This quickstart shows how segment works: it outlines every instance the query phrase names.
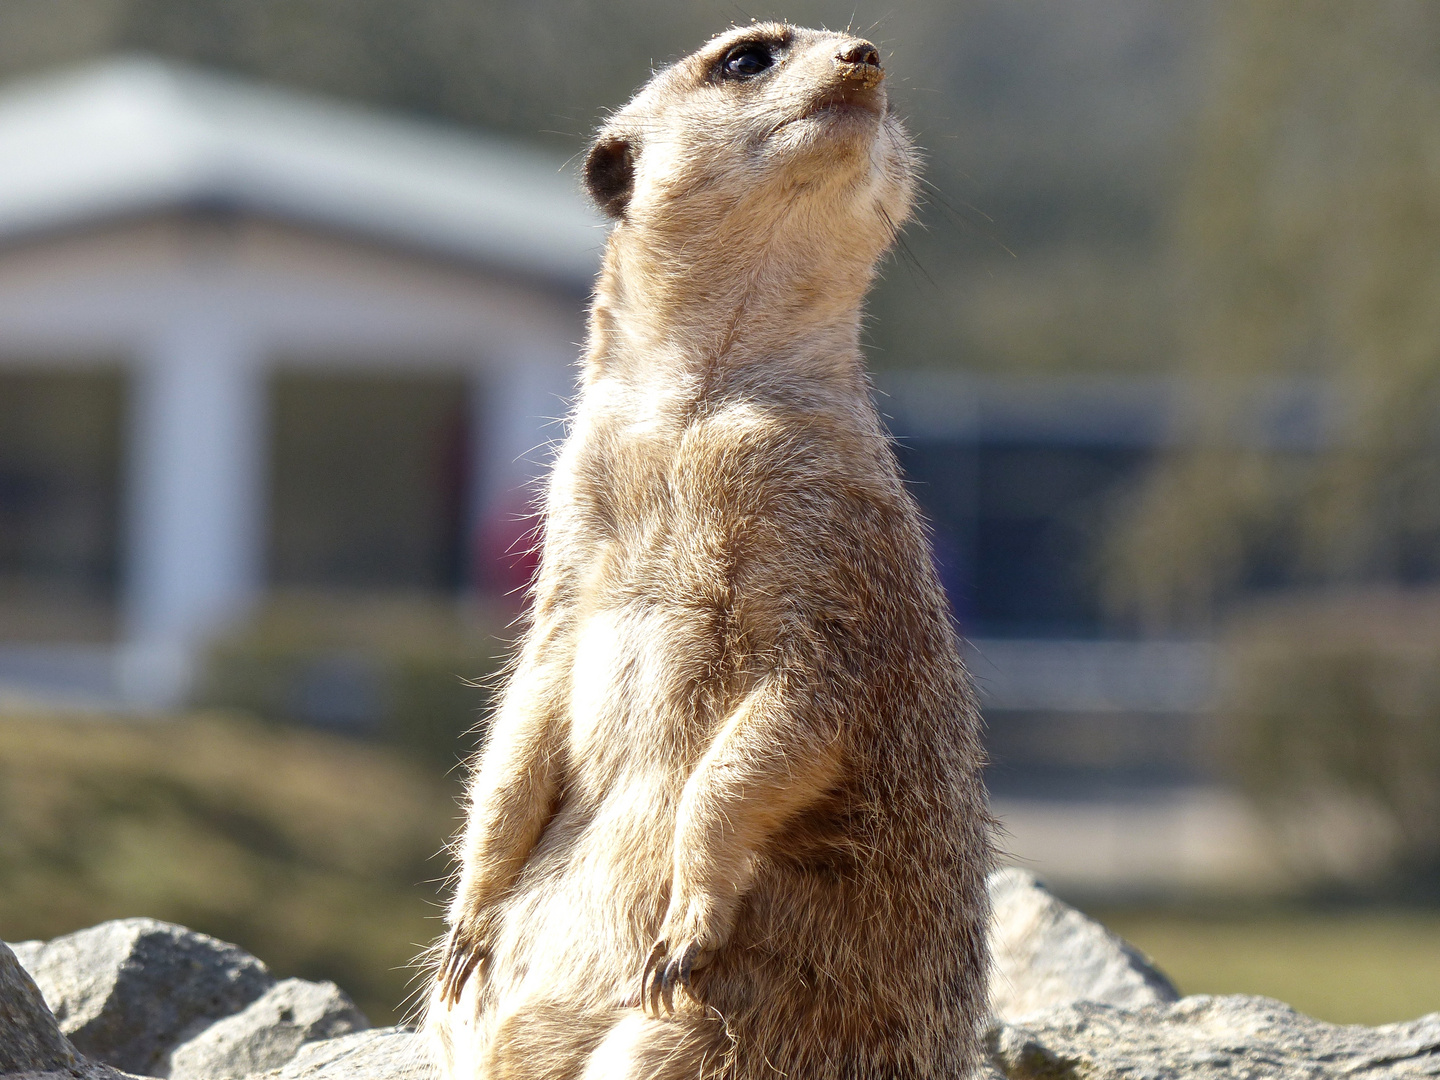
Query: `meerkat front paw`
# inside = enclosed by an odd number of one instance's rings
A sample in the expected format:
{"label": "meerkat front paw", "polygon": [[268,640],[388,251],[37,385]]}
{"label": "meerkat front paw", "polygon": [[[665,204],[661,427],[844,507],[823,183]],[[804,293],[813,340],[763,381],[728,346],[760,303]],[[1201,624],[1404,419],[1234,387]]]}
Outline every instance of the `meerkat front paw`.
{"label": "meerkat front paw", "polygon": [[708,964],[713,955],[713,950],[704,948],[699,941],[693,938],[678,940],[672,943],[668,938],[662,938],[655,943],[642,974],[640,1000],[641,1007],[648,1015],[660,1017],[662,1002],[666,1014],[674,1013],[674,992],[677,985],[693,998],[697,1000],[692,984],[692,973]]}
{"label": "meerkat front paw", "polygon": [[440,988],[441,1001],[448,1007],[458,1003],[465,984],[477,968],[489,955],[488,938],[479,919],[464,918],[458,921],[449,932],[437,971],[436,978]]}
{"label": "meerkat front paw", "polygon": [[692,975],[707,966],[729,935],[728,919],[718,917],[715,904],[701,901],[673,904],[662,925],[661,934],[652,949],[641,976],[640,1006],[647,1014],[660,1017],[662,1004],[666,1015],[674,1013],[674,990],[679,986],[695,1001],[700,1001],[692,983]]}

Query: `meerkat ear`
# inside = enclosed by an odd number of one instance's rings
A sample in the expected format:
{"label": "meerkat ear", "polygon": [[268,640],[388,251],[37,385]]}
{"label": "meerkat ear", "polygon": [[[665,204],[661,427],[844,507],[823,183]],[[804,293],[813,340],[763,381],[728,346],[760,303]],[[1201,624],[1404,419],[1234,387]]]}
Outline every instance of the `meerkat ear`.
{"label": "meerkat ear", "polygon": [[603,134],[590,150],[585,161],[583,172],[585,185],[591,197],[600,209],[613,218],[624,216],[633,191],[635,167],[635,149],[630,139],[613,134]]}

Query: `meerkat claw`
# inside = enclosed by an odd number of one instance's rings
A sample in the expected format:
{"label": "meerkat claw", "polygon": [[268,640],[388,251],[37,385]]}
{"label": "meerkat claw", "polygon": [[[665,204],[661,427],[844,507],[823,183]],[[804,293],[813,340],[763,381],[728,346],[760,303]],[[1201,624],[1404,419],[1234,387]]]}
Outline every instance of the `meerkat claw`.
{"label": "meerkat claw", "polygon": [[674,994],[677,984],[693,997],[694,993],[691,979],[696,960],[700,953],[700,948],[698,942],[690,941],[678,955],[671,957],[667,963],[663,965],[663,972],[657,969],[657,981],[660,988],[660,993],[667,1013],[674,1014]]}
{"label": "meerkat claw", "polygon": [[679,961],[678,979],[688,993],[693,994],[691,979],[696,960],[699,956],[700,950],[698,943],[692,942],[683,952]]}
{"label": "meerkat claw", "polygon": [[440,983],[442,1000],[447,1006],[458,1003],[464,986],[474,971],[485,951],[478,944],[462,940],[461,930],[458,926],[451,934],[437,977]]}
{"label": "meerkat claw", "polygon": [[640,999],[641,1008],[648,1014],[659,1017],[659,1000],[663,975],[663,963],[667,948],[667,942],[663,938],[655,943],[642,973]]}
{"label": "meerkat claw", "polygon": [[660,980],[661,996],[667,1014],[674,1014],[674,994],[676,967],[676,961],[672,960],[667,965]]}

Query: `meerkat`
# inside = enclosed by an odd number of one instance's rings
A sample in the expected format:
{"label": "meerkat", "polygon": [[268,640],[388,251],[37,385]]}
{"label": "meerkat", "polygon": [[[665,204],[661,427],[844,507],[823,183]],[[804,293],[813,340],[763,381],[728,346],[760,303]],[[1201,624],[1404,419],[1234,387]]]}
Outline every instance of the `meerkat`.
{"label": "meerkat", "polygon": [[525,635],[471,778],[448,936],[440,948],[426,1020],[449,1078],[961,1078],[974,1063],[986,1005],[986,873],[992,861],[978,716],[922,524],[871,399],[859,343],[861,302],[914,197],[918,154],[887,102],[878,50],[855,36],[766,23],[729,31],[658,74],[602,127],[583,168],[590,195],[613,220],[593,303],[580,392],[545,492],[543,544]]}

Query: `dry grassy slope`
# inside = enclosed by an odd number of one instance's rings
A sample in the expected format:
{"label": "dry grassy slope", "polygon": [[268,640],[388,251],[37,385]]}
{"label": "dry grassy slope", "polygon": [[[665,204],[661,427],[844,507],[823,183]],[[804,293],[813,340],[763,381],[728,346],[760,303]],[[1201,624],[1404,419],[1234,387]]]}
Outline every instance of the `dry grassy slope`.
{"label": "dry grassy slope", "polygon": [[0,939],[47,938],[114,917],[146,915],[172,920],[241,944],[269,963],[277,974],[334,979],[350,992],[375,1023],[388,1023],[400,1015],[414,954],[436,931],[436,879],[445,873],[445,860],[436,855],[455,822],[457,781],[386,750],[320,734],[266,726],[240,717],[215,714],[172,721],[137,722],[40,716],[0,717]]}

